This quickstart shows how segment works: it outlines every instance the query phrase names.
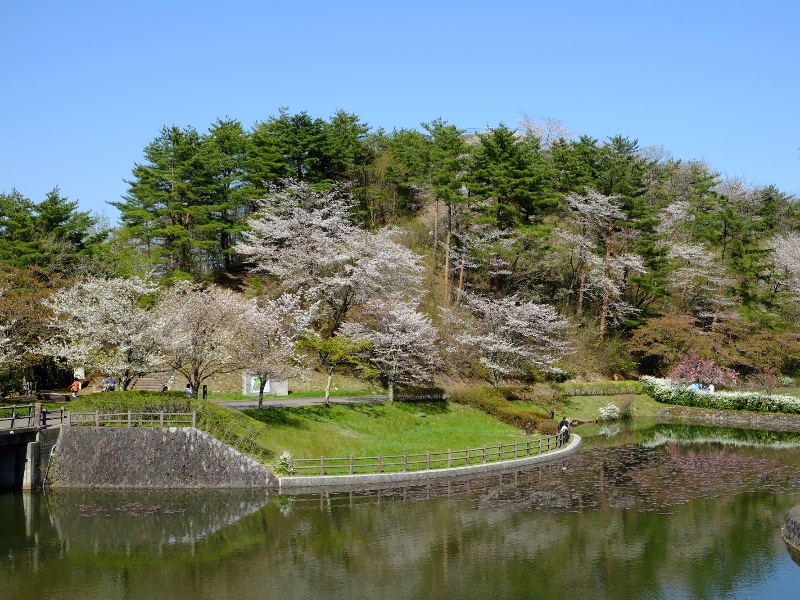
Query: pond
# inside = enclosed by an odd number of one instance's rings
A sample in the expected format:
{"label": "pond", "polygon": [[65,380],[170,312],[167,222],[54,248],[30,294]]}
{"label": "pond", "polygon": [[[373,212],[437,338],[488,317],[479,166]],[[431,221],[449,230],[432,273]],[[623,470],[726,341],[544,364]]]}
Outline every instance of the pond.
{"label": "pond", "polygon": [[16,599],[63,599],[348,598],[611,598],[616,599],[797,598],[800,570],[778,534],[788,511],[800,501],[800,435],[724,429],[659,425],[639,430],[577,430],[585,439],[584,451],[563,463],[514,473],[414,487],[273,497],[258,491],[158,492],[102,492],[76,491],[45,494],[0,494],[0,591]]}

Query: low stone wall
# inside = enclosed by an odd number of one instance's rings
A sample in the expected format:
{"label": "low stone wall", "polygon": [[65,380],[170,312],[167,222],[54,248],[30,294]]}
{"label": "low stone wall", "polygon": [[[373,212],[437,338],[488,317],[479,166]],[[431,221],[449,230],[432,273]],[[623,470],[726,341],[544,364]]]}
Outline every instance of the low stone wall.
{"label": "low stone wall", "polygon": [[261,488],[278,484],[275,476],[264,466],[204,432],[193,428],[123,427],[65,427],[61,431],[48,478],[48,485],[59,488]]}
{"label": "low stone wall", "polygon": [[353,486],[362,488],[372,486],[377,487],[388,484],[401,483],[423,483],[427,481],[446,478],[466,477],[491,472],[513,471],[533,465],[539,465],[561,461],[579,451],[583,441],[578,435],[572,434],[568,443],[560,448],[541,454],[524,458],[450,468],[436,469],[420,471],[372,474],[317,476],[283,476],[279,478],[281,493],[294,492],[305,492],[321,488],[341,488]]}

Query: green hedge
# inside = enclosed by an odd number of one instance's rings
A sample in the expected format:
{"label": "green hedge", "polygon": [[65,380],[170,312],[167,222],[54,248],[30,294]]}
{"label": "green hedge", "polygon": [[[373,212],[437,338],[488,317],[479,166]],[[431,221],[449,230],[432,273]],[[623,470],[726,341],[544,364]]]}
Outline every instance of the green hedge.
{"label": "green hedge", "polygon": [[632,380],[626,380],[624,381],[573,382],[568,382],[553,384],[553,387],[566,396],[608,396],[630,394],[642,394],[642,385],[640,381]]}
{"label": "green hedge", "polygon": [[690,390],[684,385],[677,385],[665,379],[643,376],[641,382],[643,391],[659,402],[674,405],[725,410],[744,410],[758,412],[769,412],[795,414],[800,414],[800,399],[792,396],[762,394],[755,391],[722,391],[714,393]]}

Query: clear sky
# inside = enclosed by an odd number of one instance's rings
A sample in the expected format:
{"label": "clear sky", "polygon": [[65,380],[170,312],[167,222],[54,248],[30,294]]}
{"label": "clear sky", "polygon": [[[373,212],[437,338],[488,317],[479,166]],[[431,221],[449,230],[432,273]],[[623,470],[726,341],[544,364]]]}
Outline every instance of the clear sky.
{"label": "clear sky", "polygon": [[37,203],[55,186],[83,209],[117,218],[117,211],[105,203],[124,196],[132,167],[164,125],[192,126],[204,133],[217,118],[232,117],[249,127],[278,113],[281,106],[327,120],[338,108],[356,114],[373,128],[413,127],[439,117],[464,129],[516,124],[523,116],[558,119],[573,130],[602,140],[617,133],[638,140],[641,146],[660,145],[680,159],[702,159],[726,177],[741,177],[756,185],[774,184],[784,192],[800,196],[799,50],[800,4],[795,0],[674,0],[666,3],[641,0],[544,0],[479,2],[444,0],[379,1],[161,0],[118,2],[91,0],[2,0],[0,50],[3,87],[0,102],[0,192],[18,191]]}

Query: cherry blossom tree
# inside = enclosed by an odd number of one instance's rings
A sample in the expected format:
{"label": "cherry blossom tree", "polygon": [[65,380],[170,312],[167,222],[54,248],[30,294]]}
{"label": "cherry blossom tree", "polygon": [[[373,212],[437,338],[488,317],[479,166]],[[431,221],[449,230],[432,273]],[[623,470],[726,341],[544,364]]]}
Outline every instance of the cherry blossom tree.
{"label": "cherry blossom tree", "polygon": [[192,388],[195,398],[202,383],[214,375],[232,372],[241,368],[241,353],[239,347],[250,333],[242,316],[251,309],[248,303],[241,295],[215,286],[204,290],[188,282],[179,282],[163,292],[152,311],[154,328],[160,332],[159,343],[164,363],[169,368],[183,375]]}
{"label": "cherry blossom tree", "polygon": [[491,372],[494,385],[498,386],[501,378],[509,375],[522,374],[534,369],[547,372],[559,372],[556,362],[571,350],[569,344],[564,338],[569,324],[552,306],[519,300],[515,295],[500,299],[488,298],[466,292],[464,299],[472,318],[462,322],[462,330],[457,337],[458,341],[480,355],[480,362]]}
{"label": "cherry blossom tree", "polygon": [[604,341],[608,325],[621,316],[636,311],[623,298],[631,274],[646,272],[642,257],[624,250],[633,239],[633,232],[628,228],[619,228],[618,223],[626,218],[619,196],[607,196],[589,188],[584,195],[570,194],[566,198],[572,212],[570,219],[573,231],[559,231],[560,236],[576,249],[579,269],[576,312],[578,316],[582,315],[586,297],[591,295],[599,298],[599,339]]}
{"label": "cherry blossom tree", "polygon": [[783,276],[781,279],[781,284],[786,287],[795,297],[800,298],[800,234],[794,232],[782,235],[777,235],[772,241],[772,246],[773,250],[772,255],[774,263],[783,271]]}
{"label": "cherry blossom tree", "polygon": [[72,367],[83,367],[117,376],[121,389],[126,390],[135,376],[149,372],[162,361],[156,342],[159,333],[154,328],[145,300],[156,292],[157,284],[135,276],[127,279],[90,278],[58,291],[42,302],[54,313],[49,322],[48,337],[39,344],[38,352],[62,360]]}
{"label": "cherry blossom tree", "polygon": [[394,401],[394,391],[397,384],[431,381],[433,370],[441,363],[438,351],[438,334],[430,319],[416,310],[415,303],[396,299],[380,299],[370,303],[367,312],[373,317],[366,323],[343,323],[341,334],[353,340],[365,339],[370,343],[363,353],[368,361],[376,368],[386,382],[390,400]]}
{"label": "cherry blossom tree", "polygon": [[249,221],[250,231],[243,233],[243,241],[236,246],[236,251],[252,260],[255,271],[275,277],[290,291],[301,291],[310,302],[319,301],[326,320],[324,335],[333,336],[350,311],[376,294],[397,291],[417,294],[421,284],[421,269],[418,256],[392,238],[397,230],[385,228],[373,233],[357,227],[350,219],[354,203],[345,188],[337,187],[322,193],[304,184],[294,183],[281,190],[274,190],[262,203],[261,211]]}
{"label": "cherry blossom tree", "polygon": [[268,380],[285,379],[302,371],[305,357],[298,347],[298,343],[302,336],[310,332],[317,306],[304,307],[301,295],[288,293],[273,300],[268,300],[262,303],[251,300],[242,316],[244,333],[237,346],[240,356],[239,363],[241,367],[255,374],[260,380],[259,393],[259,408],[262,408],[265,385]]}
{"label": "cherry blossom tree", "polygon": [[739,374],[734,370],[721,367],[712,359],[704,359],[696,348],[689,348],[682,356],[680,361],[668,375],[668,379],[686,382],[695,382],[707,385],[734,385]]}

